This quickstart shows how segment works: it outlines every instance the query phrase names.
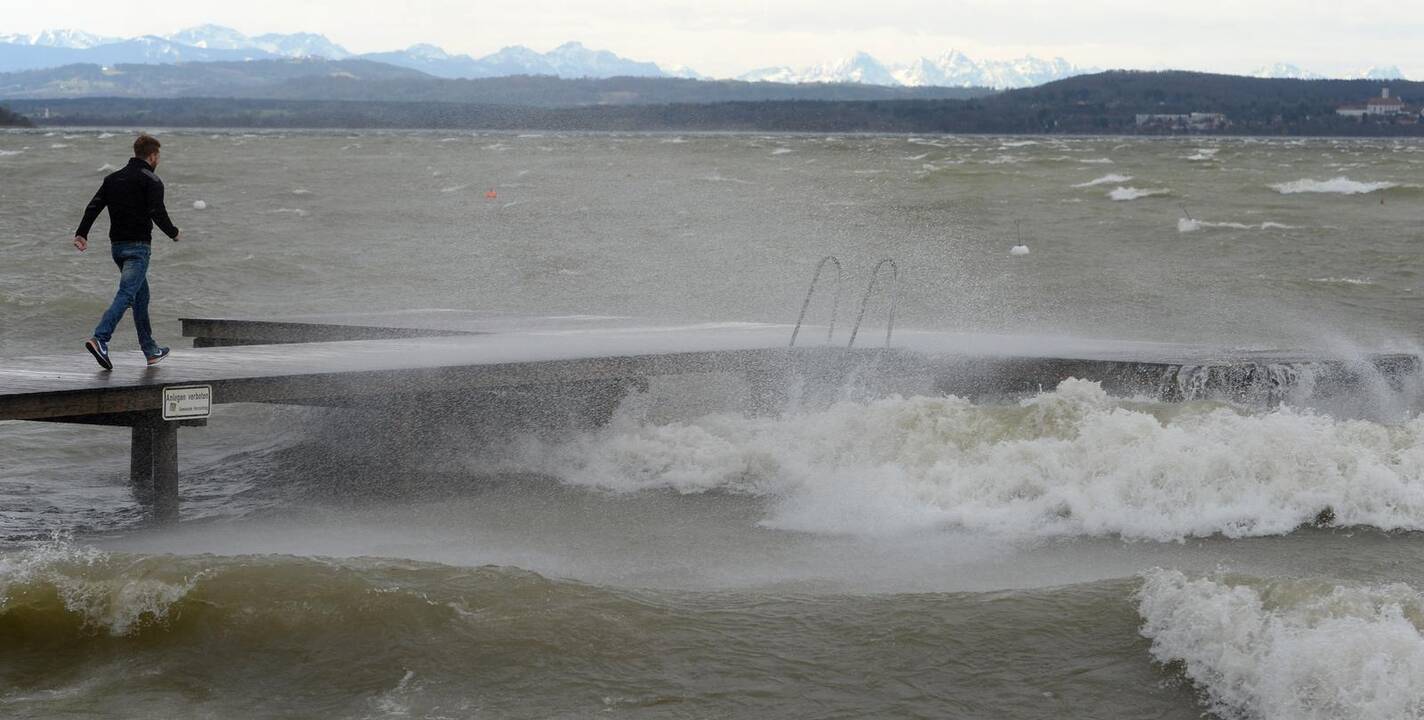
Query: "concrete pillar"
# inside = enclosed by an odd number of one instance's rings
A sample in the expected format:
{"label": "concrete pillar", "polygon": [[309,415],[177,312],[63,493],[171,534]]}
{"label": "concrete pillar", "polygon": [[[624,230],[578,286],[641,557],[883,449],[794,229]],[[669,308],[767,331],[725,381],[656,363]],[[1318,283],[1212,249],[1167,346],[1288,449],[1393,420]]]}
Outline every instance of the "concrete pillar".
{"label": "concrete pillar", "polygon": [[177,432],[179,423],[148,419],[132,427],[130,480],[136,496],[142,504],[151,508],[153,520],[161,524],[177,522],[179,509],[177,460],[178,456]]}
{"label": "concrete pillar", "polygon": [[142,506],[149,507],[153,501],[154,491],[152,471],[153,463],[153,430],[151,424],[132,425],[131,433],[130,484],[135,497]]}

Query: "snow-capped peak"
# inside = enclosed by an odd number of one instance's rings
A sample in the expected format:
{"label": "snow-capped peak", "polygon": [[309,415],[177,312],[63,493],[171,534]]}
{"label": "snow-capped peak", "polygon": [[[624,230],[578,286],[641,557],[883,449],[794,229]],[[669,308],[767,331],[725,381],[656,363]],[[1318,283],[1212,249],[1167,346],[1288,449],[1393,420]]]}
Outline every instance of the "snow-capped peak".
{"label": "snow-capped peak", "polygon": [[229,50],[244,49],[253,47],[251,39],[243,33],[228,27],[211,24],[205,24],[184,29],[163,37],[173,42],[194,47],[217,50]]}
{"label": "snow-capped peak", "polygon": [[441,48],[432,44],[424,43],[420,43],[411,46],[404,51],[408,55],[427,60],[447,60],[453,57]]}
{"label": "snow-capped peak", "polygon": [[70,29],[53,29],[31,34],[18,34],[0,35],[0,42],[12,44],[73,49],[86,49],[118,41],[118,39]]}
{"label": "snow-capped peak", "polygon": [[1295,64],[1279,62],[1269,66],[1258,68],[1250,74],[1254,77],[1261,78],[1296,79],[1319,79],[1324,77],[1316,73],[1305,70]]}
{"label": "snow-capped peak", "polygon": [[742,75],[740,79],[751,81],[797,82],[855,82],[882,85],[929,86],[983,86],[999,88],[1022,87],[1041,84],[1088,71],[1076,67],[1061,58],[1049,60],[1027,57],[1004,61],[976,61],[955,49],[933,58],[921,57],[908,64],[888,67],[863,51],[841,61],[797,69],[786,67],[765,68]]}
{"label": "snow-capped peak", "polygon": [[1361,72],[1359,76],[1361,79],[1380,80],[1401,80],[1406,79],[1404,73],[1396,66],[1372,66]]}

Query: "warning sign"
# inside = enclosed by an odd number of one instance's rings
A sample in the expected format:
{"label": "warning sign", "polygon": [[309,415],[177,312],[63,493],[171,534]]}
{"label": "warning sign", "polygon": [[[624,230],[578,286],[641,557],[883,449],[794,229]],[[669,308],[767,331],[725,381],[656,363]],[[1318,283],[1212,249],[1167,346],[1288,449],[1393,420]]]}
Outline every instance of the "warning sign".
{"label": "warning sign", "polygon": [[162,419],[173,420],[209,417],[211,410],[212,388],[208,385],[179,387],[164,387],[163,392]]}

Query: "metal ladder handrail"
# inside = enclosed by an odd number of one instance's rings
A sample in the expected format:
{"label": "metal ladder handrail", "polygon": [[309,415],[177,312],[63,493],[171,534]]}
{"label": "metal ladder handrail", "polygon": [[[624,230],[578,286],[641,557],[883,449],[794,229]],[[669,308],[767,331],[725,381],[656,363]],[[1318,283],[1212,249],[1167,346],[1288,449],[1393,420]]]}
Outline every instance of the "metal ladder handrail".
{"label": "metal ladder handrail", "polygon": [[834,289],[830,324],[828,328],[827,343],[832,340],[838,313],[839,299],[842,293],[842,287],[844,276],[842,264],[836,256],[829,255],[822,258],[817,264],[809,287],[789,343],[789,348],[794,346],[825,266],[828,262],[834,264],[836,269],[836,284]]}
{"label": "metal ladder handrail", "polygon": [[861,303],[861,307],[847,345],[847,349],[853,347],[860,327],[866,313],[869,301],[876,288],[877,281],[882,267],[888,264],[892,271],[889,289],[890,294],[885,346],[889,347],[893,331],[896,307],[898,296],[898,265],[892,258],[884,258],[875,265],[872,271],[870,281]]}

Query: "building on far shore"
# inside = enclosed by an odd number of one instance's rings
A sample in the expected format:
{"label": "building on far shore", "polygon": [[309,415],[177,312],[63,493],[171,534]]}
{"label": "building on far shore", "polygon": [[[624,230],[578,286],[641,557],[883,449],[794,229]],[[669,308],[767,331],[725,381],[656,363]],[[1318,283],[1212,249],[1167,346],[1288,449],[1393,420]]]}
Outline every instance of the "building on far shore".
{"label": "building on far shore", "polygon": [[1223,113],[1210,113],[1195,112],[1187,114],[1136,114],[1136,127],[1140,130],[1171,131],[1208,131],[1223,130],[1231,126],[1228,119]]}
{"label": "building on far shore", "polygon": [[1336,110],[1338,115],[1363,119],[1367,116],[1374,117],[1392,117],[1418,113],[1409,109],[1402,99],[1391,96],[1390,87],[1382,88],[1380,96],[1371,98],[1364,105],[1356,104],[1340,106]]}

